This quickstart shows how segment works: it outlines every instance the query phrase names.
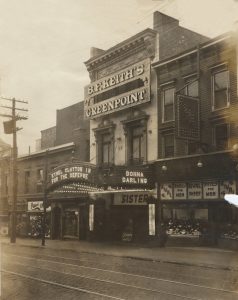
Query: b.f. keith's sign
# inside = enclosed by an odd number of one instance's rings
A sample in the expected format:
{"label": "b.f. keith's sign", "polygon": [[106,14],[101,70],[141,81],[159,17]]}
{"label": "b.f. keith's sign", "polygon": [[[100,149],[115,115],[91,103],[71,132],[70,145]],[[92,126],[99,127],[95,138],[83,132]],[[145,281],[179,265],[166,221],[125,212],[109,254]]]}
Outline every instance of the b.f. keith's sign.
{"label": "b.f. keith's sign", "polygon": [[84,105],[85,113],[85,117],[91,119],[130,107],[150,101],[150,60],[146,59],[114,74],[94,82],[85,88],[85,100]]}

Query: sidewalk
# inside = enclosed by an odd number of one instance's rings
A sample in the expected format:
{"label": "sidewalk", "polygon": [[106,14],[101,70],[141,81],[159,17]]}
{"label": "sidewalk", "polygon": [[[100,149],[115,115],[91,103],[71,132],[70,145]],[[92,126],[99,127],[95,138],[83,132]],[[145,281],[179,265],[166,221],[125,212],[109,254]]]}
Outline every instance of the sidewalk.
{"label": "sidewalk", "polygon": [[[67,250],[79,252],[92,253],[130,258],[155,261],[167,263],[173,263],[185,265],[198,266],[209,268],[232,270],[238,271],[238,252],[236,251],[218,249],[214,248],[192,247],[171,247],[159,248],[155,247],[151,248],[135,245],[107,243],[101,243],[82,241],[76,241],[46,240],[46,247],[41,247],[41,239],[27,239],[17,238],[16,246],[23,246],[60,250]],[[1,244],[10,244],[9,238],[1,237]]]}

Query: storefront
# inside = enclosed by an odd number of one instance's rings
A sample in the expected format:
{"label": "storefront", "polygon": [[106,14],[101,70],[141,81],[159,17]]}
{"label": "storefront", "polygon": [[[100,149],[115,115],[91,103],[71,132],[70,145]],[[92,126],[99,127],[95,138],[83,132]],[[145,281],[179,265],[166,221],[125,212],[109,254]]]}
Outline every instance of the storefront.
{"label": "storefront", "polygon": [[65,165],[59,166],[50,173],[50,183],[48,187],[47,203],[51,210],[51,219],[50,230],[52,239],[78,239],[83,240],[87,238],[88,232],[88,192],[101,190],[96,187],[94,180],[94,166],[88,163],[82,162],[76,162]]}
{"label": "storefront", "polygon": [[[16,216],[16,235],[19,237],[26,237],[28,234],[28,221],[27,208],[25,203],[23,202],[19,203],[17,203]],[[12,215],[12,208],[10,203],[9,207],[8,220],[9,220],[8,225],[8,230],[4,231],[10,236],[11,236],[11,231],[12,219],[11,221]]]}
{"label": "storefront", "polygon": [[[28,201],[28,207],[27,211],[28,217],[28,227],[27,225],[28,231],[28,236],[35,238],[41,238],[42,230],[42,226],[43,206],[43,202],[44,201],[41,200],[37,201]],[[46,212],[45,237],[48,238],[50,237],[50,213],[51,209],[52,208],[48,207]]]}
{"label": "storefront", "polygon": [[[185,158],[180,160],[176,159],[160,163],[157,163],[157,174],[161,180],[158,184],[159,213],[161,214],[161,221],[165,224],[169,240],[183,237],[190,238],[198,245],[210,245],[217,244],[219,238],[227,232],[228,227],[233,228],[233,232],[237,231],[238,219],[238,209],[228,204],[224,199],[224,194],[236,194],[238,181],[234,163],[228,155],[223,153],[218,155],[203,155],[203,166],[195,167],[191,166],[196,166],[195,162],[202,157]],[[166,170],[162,167],[166,165]]]}
{"label": "storefront", "polygon": [[51,221],[52,219],[51,226],[52,233],[51,235],[52,239],[75,239],[84,240],[87,238],[88,222],[88,199],[87,195],[70,196],[67,197],[63,195],[59,196],[56,192],[54,196],[51,200],[51,206],[52,210],[51,215]]}
{"label": "storefront", "polygon": [[131,242],[143,242],[155,238],[155,195],[152,172],[152,166],[127,168],[129,167],[125,167],[114,167],[104,180],[104,191],[94,192],[89,194],[91,211],[90,216],[91,223],[90,230],[92,239],[97,240],[103,240]]}

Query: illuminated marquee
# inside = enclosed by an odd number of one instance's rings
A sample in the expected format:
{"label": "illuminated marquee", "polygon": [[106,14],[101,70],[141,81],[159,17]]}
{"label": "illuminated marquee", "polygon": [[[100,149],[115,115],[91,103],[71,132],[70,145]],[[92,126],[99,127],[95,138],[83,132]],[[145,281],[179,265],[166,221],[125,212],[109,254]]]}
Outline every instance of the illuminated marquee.
{"label": "illuminated marquee", "polygon": [[56,168],[50,175],[50,180],[51,184],[59,183],[59,182],[67,180],[88,181],[90,180],[90,175],[92,171],[91,167],[85,164],[81,163],[78,163],[74,164],[66,165]]}
{"label": "illuminated marquee", "polygon": [[[146,58],[146,60],[124,69],[117,73],[99,80],[93,83],[86,87],[85,92],[85,99],[84,103],[85,117],[91,119],[130,107],[144,103],[150,101],[150,60]],[[96,97],[102,95],[105,97],[101,100],[96,100]],[[139,86],[135,86],[137,82],[141,82]],[[127,83],[129,84],[132,86],[128,86]],[[106,91],[108,94],[105,96]],[[119,88],[116,91],[115,88]],[[110,93],[111,90],[114,93]],[[124,86],[121,88],[119,87]]]}

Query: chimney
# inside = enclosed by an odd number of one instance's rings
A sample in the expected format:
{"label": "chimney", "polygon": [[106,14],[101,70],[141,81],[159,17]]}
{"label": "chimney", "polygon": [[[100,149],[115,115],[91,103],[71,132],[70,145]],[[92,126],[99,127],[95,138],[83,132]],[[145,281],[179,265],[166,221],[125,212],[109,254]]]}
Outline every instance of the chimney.
{"label": "chimney", "polygon": [[159,32],[160,33],[179,26],[179,20],[176,19],[162,13],[158,11],[155,11],[153,17],[153,29]]}
{"label": "chimney", "polygon": [[96,57],[97,56],[105,52],[104,50],[94,47],[91,47],[90,50],[90,58]]}

